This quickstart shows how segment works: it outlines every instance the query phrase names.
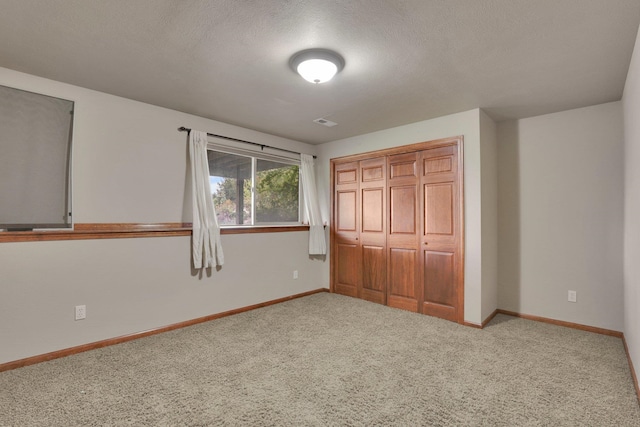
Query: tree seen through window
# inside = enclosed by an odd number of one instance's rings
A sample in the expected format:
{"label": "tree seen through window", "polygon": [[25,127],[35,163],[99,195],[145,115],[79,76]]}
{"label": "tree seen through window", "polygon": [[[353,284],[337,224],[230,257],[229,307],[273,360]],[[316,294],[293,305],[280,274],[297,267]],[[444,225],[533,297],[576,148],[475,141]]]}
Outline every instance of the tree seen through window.
{"label": "tree seen through window", "polygon": [[273,223],[284,223],[299,222],[299,166],[258,158],[255,162],[255,218],[251,218],[252,212],[251,182],[253,162],[251,157],[219,152],[214,150],[208,150],[209,166],[212,185],[212,196],[218,219],[219,225],[255,225]]}

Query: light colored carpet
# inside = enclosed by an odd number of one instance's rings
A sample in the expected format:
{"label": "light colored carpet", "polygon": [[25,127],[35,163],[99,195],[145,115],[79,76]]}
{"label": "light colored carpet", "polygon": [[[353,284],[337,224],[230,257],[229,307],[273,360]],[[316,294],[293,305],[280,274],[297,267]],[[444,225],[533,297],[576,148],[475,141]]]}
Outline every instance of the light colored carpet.
{"label": "light colored carpet", "polygon": [[327,426],[640,426],[640,413],[621,339],[499,315],[483,331],[338,295],[323,293],[186,328],[41,364],[0,373],[0,426],[208,426],[212,425]]}

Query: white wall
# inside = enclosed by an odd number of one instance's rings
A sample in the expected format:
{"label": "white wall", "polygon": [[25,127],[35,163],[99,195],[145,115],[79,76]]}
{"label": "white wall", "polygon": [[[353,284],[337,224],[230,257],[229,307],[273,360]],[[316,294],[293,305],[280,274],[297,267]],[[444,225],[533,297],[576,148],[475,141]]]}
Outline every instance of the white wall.
{"label": "white wall", "polygon": [[[264,234],[222,235],[226,263],[221,271],[199,278],[190,269],[189,237],[18,243],[0,243],[0,363],[11,361],[73,346],[141,331],[328,286],[323,279],[324,263],[307,257],[308,231]],[[76,101],[73,158],[73,215],[75,223],[114,222],[190,222],[190,196],[185,192],[186,154],[186,133],[178,132],[177,127],[185,126],[315,155],[315,147],[206,119],[0,68],[0,84]],[[73,306],[87,304],[87,320],[73,321]],[[293,269],[299,270],[300,279],[292,280]]]}
{"label": "white wall", "polygon": [[[620,331],[623,326],[622,246],[623,232],[623,143],[621,102],[614,102],[595,106],[525,119],[500,123],[498,127],[499,193],[499,308],[512,311]],[[567,290],[577,290],[578,303],[567,302]]]}
{"label": "white wall", "polygon": [[[481,222],[480,125],[480,109],[465,112],[354,137],[323,144],[318,146],[318,178],[319,192],[324,200],[323,218],[328,221],[330,217],[330,159],[355,154],[460,135],[464,135],[464,178],[465,224],[465,302],[464,316],[466,321],[478,324],[482,322],[482,226]],[[329,283],[329,263],[324,266],[324,280]]]}
{"label": "white wall", "polygon": [[639,33],[627,77],[622,103],[623,105],[625,145],[624,212],[624,333],[636,374],[640,374],[640,225],[640,90],[640,35]]}
{"label": "white wall", "polygon": [[497,125],[484,111],[480,111],[481,166],[481,213],[482,243],[481,247],[482,255],[482,292],[481,319],[487,319],[498,307],[498,180]]}

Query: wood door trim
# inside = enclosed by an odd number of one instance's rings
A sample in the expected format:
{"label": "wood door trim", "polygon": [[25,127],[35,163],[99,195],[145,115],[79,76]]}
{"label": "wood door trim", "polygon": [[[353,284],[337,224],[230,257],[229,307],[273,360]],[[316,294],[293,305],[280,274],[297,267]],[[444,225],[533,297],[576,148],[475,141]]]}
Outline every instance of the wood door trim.
{"label": "wood door trim", "polygon": [[330,216],[330,240],[329,244],[330,252],[330,292],[335,294],[335,269],[334,269],[336,261],[335,252],[335,229],[336,225],[335,210],[335,173],[336,163],[331,159],[330,166],[330,207],[331,211]]}
{"label": "wood door trim", "polygon": [[351,155],[333,158],[331,160],[331,164],[338,163],[365,160],[377,157],[387,156],[414,152],[441,147],[455,145],[463,142],[463,136],[457,136],[422,142],[396,147],[395,147]]}
{"label": "wood door trim", "polygon": [[458,317],[457,322],[464,325],[464,291],[465,277],[464,273],[465,259],[465,211],[464,188],[464,144],[463,137],[461,136],[456,138],[458,161],[458,167],[457,176],[459,192],[458,199],[459,206],[458,221],[460,229],[460,241],[458,247],[460,260],[457,273],[458,273]]}

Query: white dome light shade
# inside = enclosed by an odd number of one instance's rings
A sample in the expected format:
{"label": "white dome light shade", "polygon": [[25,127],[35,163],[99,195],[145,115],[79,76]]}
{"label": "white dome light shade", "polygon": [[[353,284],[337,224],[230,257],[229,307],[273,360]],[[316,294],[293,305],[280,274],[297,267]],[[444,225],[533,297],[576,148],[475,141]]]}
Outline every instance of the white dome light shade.
{"label": "white dome light shade", "polygon": [[291,68],[302,76],[306,80],[312,83],[318,84],[326,82],[332,79],[336,73],[340,71],[344,66],[344,61],[342,57],[336,53],[325,49],[309,49],[298,53],[293,56],[290,61]]}
{"label": "white dome light shade", "polygon": [[309,59],[299,64],[296,71],[307,81],[318,84],[331,80],[338,70],[337,66],[332,62],[322,59]]}

